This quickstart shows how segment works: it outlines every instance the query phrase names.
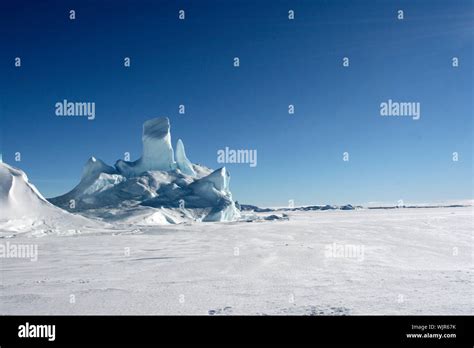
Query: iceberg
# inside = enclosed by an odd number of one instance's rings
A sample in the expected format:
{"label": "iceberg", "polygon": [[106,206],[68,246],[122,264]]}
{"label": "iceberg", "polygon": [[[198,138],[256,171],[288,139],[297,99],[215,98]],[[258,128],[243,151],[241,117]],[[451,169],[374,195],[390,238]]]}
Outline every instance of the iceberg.
{"label": "iceberg", "polygon": [[[182,139],[177,140],[176,152],[172,149],[169,118],[155,118],[144,122],[142,135],[143,149],[142,157],[133,162],[118,160],[113,168],[93,156],[86,162],[79,184],[69,192],[61,196],[48,199],[52,203],[71,212],[78,212],[89,217],[111,218],[123,217],[124,220],[154,223],[168,223],[190,221],[233,221],[240,218],[240,211],[233,200],[229,185],[230,175],[225,167],[213,171],[205,166],[194,164],[187,158]],[[137,220],[132,216],[139,213]],[[149,219],[144,215],[150,214]]]}

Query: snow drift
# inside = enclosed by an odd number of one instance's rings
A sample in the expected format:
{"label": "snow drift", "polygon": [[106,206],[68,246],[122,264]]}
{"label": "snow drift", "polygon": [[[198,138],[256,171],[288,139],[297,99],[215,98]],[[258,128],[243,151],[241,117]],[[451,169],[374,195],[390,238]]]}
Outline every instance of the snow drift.
{"label": "snow drift", "polygon": [[30,184],[26,175],[23,171],[14,168],[4,163],[0,163],[0,219],[13,218],[36,215],[41,211],[57,211],[58,209],[49,203],[39,192],[34,185]]}
{"label": "snow drift", "polygon": [[30,232],[35,235],[43,235],[51,233],[62,234],[71,234],[80,233],[79,228],[83,228],[92,227],[96,228],[102,226],[100,223],[87,219],[84,217],[71,214],[55,206],[46,200],[36,188],[35,186],[30,183],[26,174],[22,171],[0,161],[0,228],[1,234],[11,235],[12,233]]}

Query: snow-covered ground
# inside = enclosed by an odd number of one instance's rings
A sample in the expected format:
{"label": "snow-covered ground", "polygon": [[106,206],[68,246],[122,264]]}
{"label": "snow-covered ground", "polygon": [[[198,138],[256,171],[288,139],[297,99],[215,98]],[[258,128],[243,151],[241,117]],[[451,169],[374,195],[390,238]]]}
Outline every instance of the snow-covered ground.
{"label": "snow-covered ground", "polygon": [[222,222],[140,227],[131,225],[79,232],[69,236],[53,234],[40,237],[20,233],[8,239],[8,233],[0,233],[0,244],[38,245],[38,261],[22,258],[1,258],[0,314],[289,314],[314,315],[401,314],[473,314],[473,262],[472,255],[473,207],[453,208],[289,212],[289,221]]}

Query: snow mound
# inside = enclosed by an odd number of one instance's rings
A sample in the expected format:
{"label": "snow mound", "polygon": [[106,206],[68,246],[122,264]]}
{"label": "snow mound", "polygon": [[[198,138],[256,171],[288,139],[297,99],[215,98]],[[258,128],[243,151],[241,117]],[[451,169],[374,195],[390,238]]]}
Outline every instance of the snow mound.
{"label": "snow mound", "polygon": [[88,220],[84,217],[71,214],[53,205],[44,198],[34,185],[30,183],[27,176],[24,172],[5,163],[0,163],[0,236],[2,237],[14,235],[20,233],[28,232],[35,236],[40,236],[53,233],[58,234],[74,234],[81,229],[91,227],[105,227],[97,222]]}
{"label": "snow mound", "polygon": [[0,219],[38,215],[38,211],[43,211],[50,210],[55,212],[59,209],[50,204],[39,192],[33,184],[29,183],[27,175],[22,171],[12,167],[5,163],[0,163]]}

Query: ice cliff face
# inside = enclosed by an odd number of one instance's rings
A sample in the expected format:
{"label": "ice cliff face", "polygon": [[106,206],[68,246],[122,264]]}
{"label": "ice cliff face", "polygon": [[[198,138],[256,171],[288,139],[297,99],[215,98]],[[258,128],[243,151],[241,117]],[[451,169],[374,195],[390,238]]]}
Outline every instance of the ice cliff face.
{"label": "ice cliff face", "polygon": [[174,183],[161,187],[157,192],[157,196],[141,203],[146,206],[170,208],[171,207],[179,207],[182,209],[194,209],[198,210],[207,209],[205,216],[201,215],[202,221],[232,221],[238,219],[240,215],[239,211],[236,207],[229,189],[229,184],[230,176],[225,167],[215,171],[210,174],[187,185],[179,186]]}
{"label": "ice cliff face", "polygon": [[238,219],[240,214],[234,203],[229,187],[230,174],[223,168],[213,171],[206,167],[194,164],[187,158],[183,142],[179,138],[176,148],[176,157],[171,143],[170,124],[168,118],[156,118],[144,122],[142,139],[143,145],[143,152],[141,158],[133,162],[118,160],[114,168],[93,157],[89,159],[85,166],[80,182],[73,190],[61,196],[50,199],[52,203],[64,209],[89,214],[95,214],[92,210],[103,209],[116,209],[120,210],[135,209],[139,206],[174,210],[189,220],[220,221],[232,221]]}

